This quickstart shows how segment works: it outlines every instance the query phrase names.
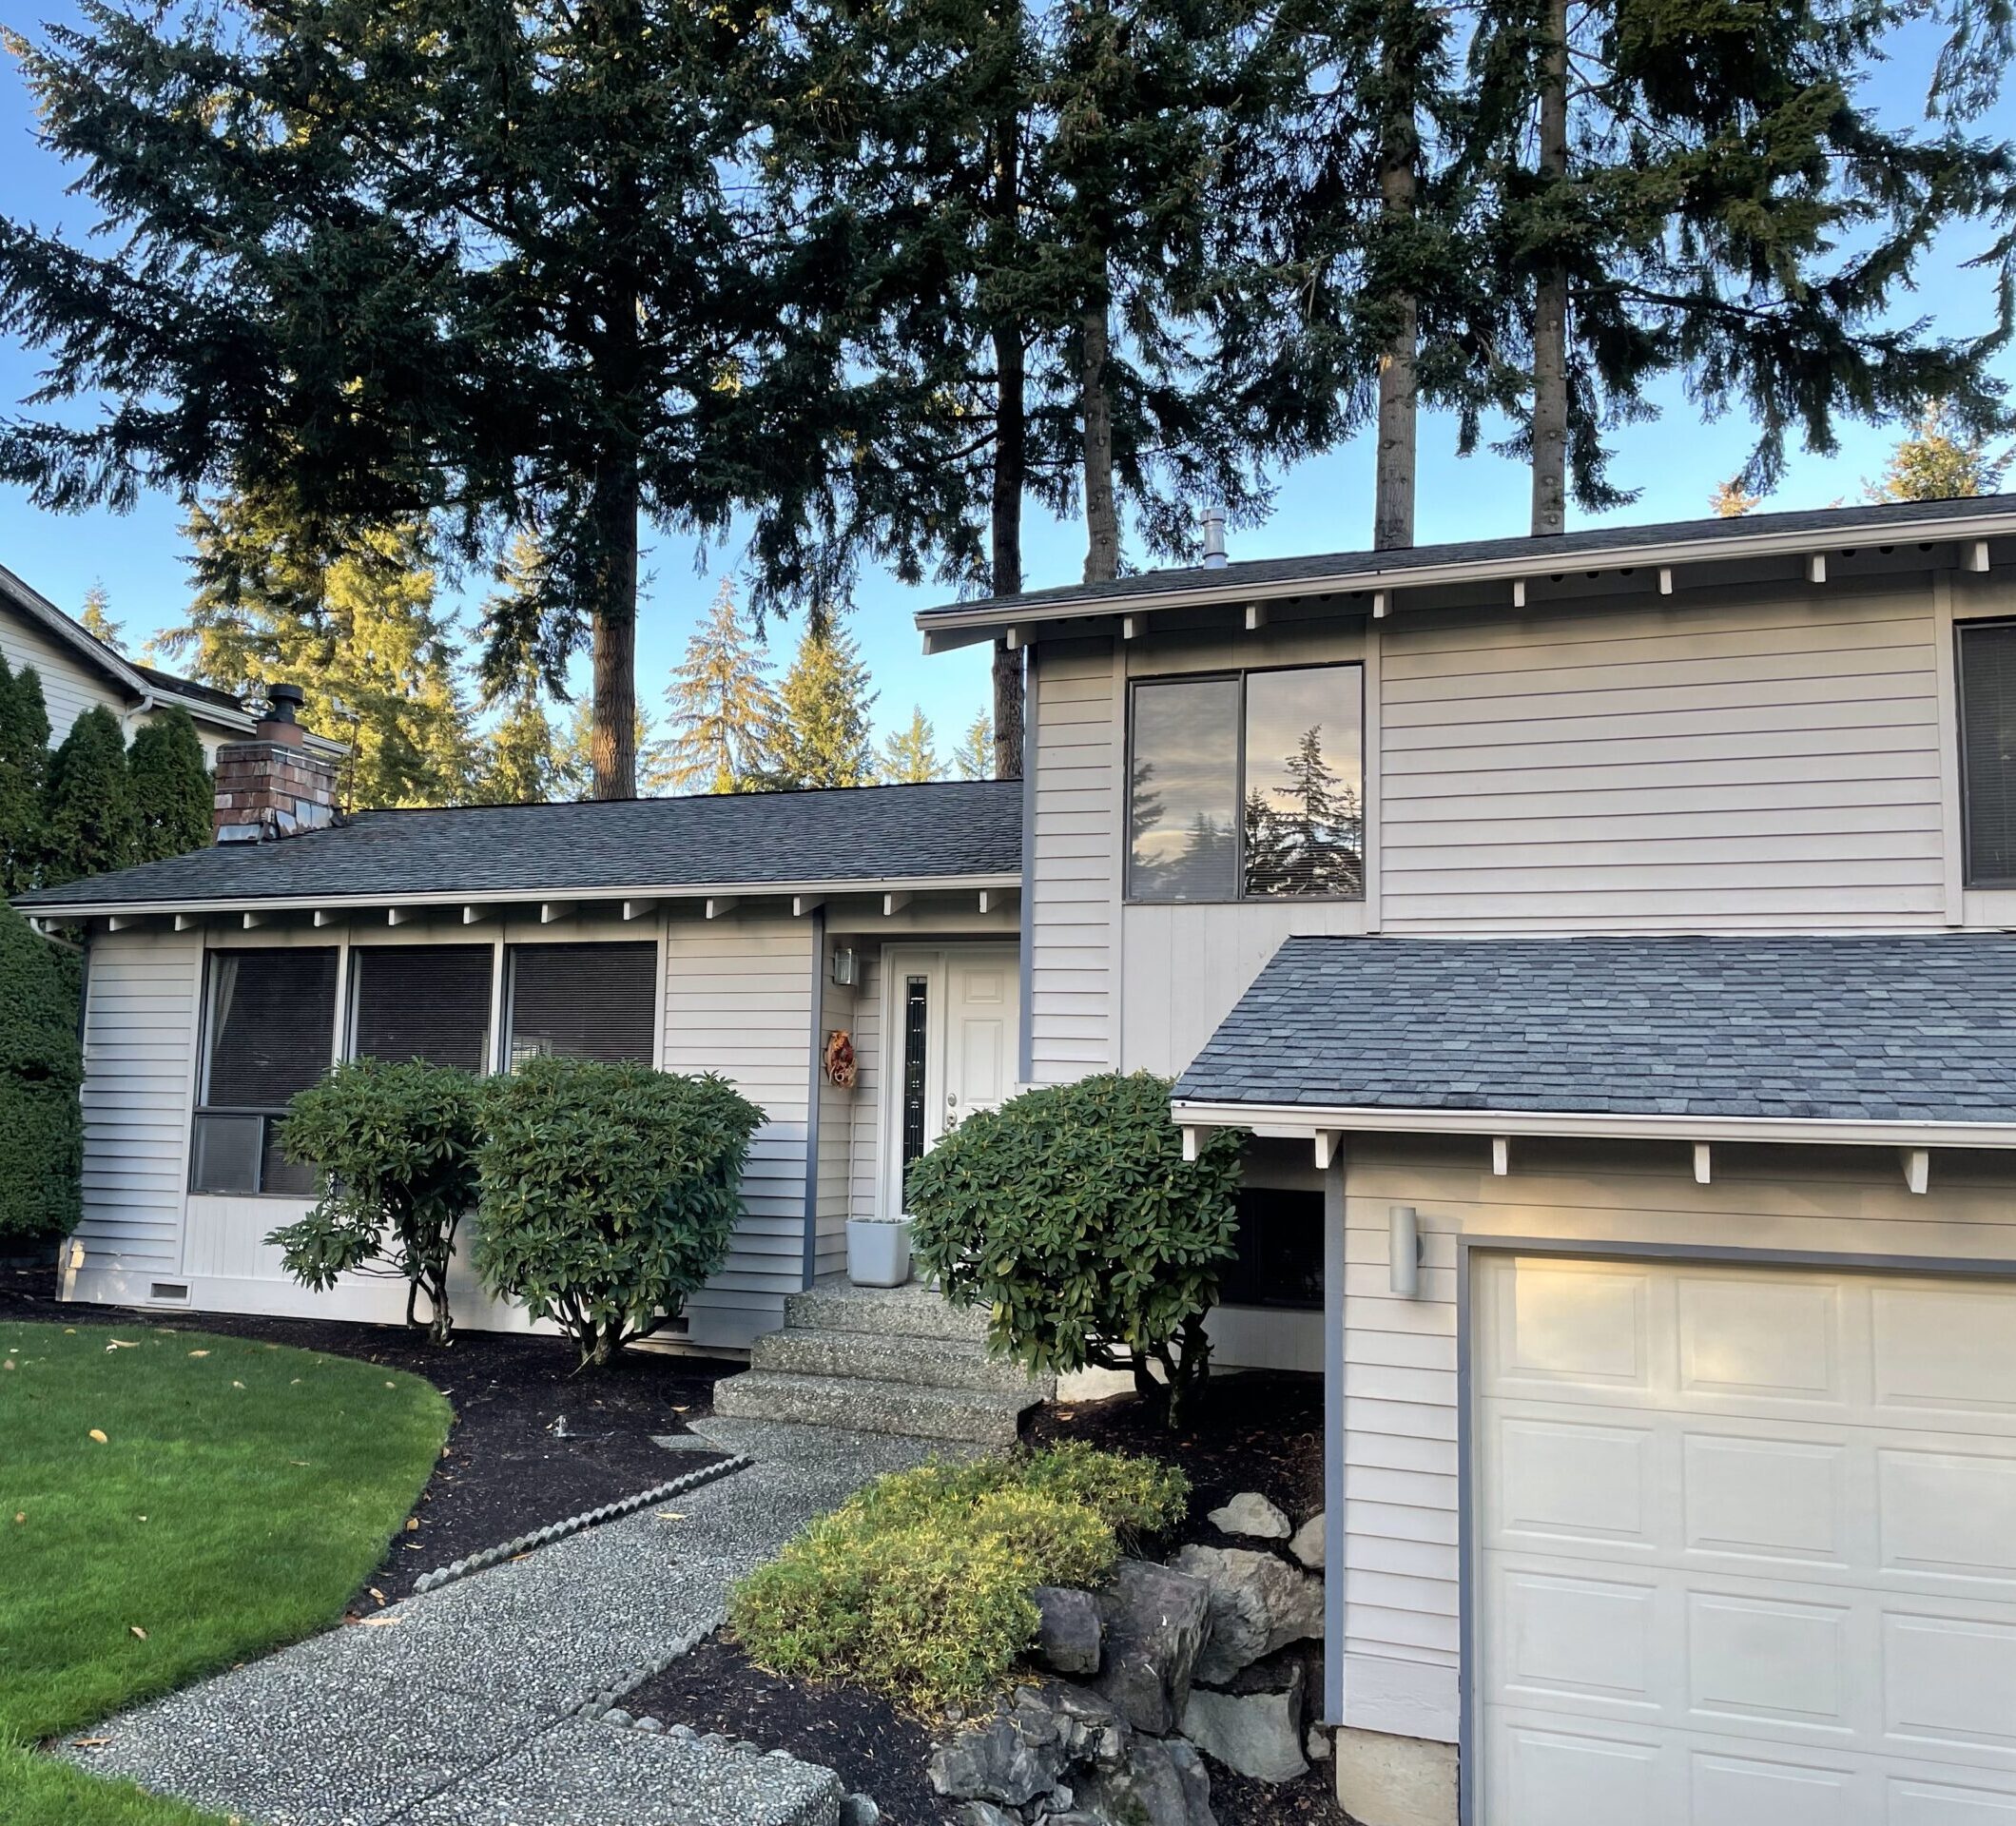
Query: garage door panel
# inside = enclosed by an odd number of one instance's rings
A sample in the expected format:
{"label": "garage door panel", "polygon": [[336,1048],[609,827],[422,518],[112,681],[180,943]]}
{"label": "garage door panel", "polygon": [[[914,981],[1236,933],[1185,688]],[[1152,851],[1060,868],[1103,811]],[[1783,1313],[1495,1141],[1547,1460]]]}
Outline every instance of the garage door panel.
{"label": "garage door panel", "polygon": [[1480,1257],[1474,1276],[1472,1423],[1483,1826],[2016,1826],[2016,1293],[2006,1285],[1914,1277]]}

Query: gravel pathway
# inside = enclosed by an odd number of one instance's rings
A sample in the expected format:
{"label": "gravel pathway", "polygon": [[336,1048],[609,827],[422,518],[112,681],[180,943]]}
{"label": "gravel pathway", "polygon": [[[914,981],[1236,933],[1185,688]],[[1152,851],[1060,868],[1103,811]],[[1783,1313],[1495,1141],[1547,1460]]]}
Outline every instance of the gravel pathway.
{"label": "gravel pathway", "polygon": [[766,1561],[803,1525],[875,1476],[945,1450],[940,1443],[715,1418],[696,1425],[719,1449],[746,1452],[759,1462],[725,1479],[428,1593],[76,1734],[107,1740],[96,1747],[58,1746],[76,1764],[265,1826],[834,1826],[843,1791],[831,1771],[750,1748],[654,1735],[572,1715],[584,1701],[621,1687],[721,1625],[730,1582]]}

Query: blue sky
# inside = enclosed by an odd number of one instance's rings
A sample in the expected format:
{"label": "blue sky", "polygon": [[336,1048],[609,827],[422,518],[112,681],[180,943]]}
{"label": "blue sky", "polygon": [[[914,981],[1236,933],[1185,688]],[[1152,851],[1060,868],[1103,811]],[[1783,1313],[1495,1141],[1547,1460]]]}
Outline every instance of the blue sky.
{"label": "blue sky", "polygon": [[[103,582],[130,646],[179,619],[187,592],[179,509],[165,497],[149,498],[129,514],[44,515],[20,491],[0,488],[0,562],[73,613],[89,587]],[[863,576],[853,625],[881,693],[875,715],[882,730],[908,722],[912,704],[921,704],[947,751],[987,696],[984,649],[924,659],[909,615],[940,598],[938,591],[907,589],[884,574]],[[1753,441],[1748,424],[1736,416],[1707,425],[1677,383],[1658,398],[1658,419],[1618,431],[1613,477],[1641,492],[1637,503],[1608,517],[1638,522],[1692,517],[1704,512],[1710,491],[1742,463]],[[1368,540],[1372,445],[1365,438],[1283,472],[1274,514],[1265,526],[1236,530],[1231,545],[1235,559],[1351,549]],[[1528,476],[1521,466],[1487,454],[1459,459],[1452,422],[1423,418],[1416,537],[1422,542],[1518,534],[1529,523]],[[731,551],[698,552],[692,540],[653,534],[644,559],[650,579],[639,624],[639,697],[657,713],[667,674],[736,554]],[[73,175],[34,143],[32,107],[12,60],[0,67],[0,204],[12,218],[81,231],[88,225],[88,205],[63,193]],[[1926,265],[1899,315],[1927,317],[1945,334],[1972,334],[1987,322],[1992,302],[1989,280],[1965,266],[1990,240],[1981,228],[1950,235]],[[1866,480],[1880,474],[1897,428],[1839,425],[1840,453],[1825,460],[1797,451],[1770,507],[1794,509],[1858,497]],[[1897,123],[1918,118],[1935,39],[1929,30],[1901,35],[1864,97]],[[1082,530],[1029,509],[1024,567],[1030,587],[1070,582],[1081,573]],[[36,380],[37,357],[18,344],[0,340],[0,412],[11,413]],[[2016,101],[2007,97],[1975,130],[2016,139]],[[76,10],[59,0],[42,0],[36,18],[70,22]],[[794,630],[773,631],[772,650],[786,657]],[[2005,358],[2004,374],[2016,380],[2016,359]],[[1570,525],[1592,523],[1571,510]]]}

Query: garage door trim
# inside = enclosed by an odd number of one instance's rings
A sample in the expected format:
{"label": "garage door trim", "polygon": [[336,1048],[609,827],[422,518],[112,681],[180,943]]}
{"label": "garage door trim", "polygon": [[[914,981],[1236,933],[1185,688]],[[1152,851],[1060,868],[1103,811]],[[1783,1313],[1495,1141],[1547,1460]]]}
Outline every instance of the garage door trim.
{"label": "garage door trim", "polygon": [[1515,1256],[1552,1255],[1571,1260],[1708,1263],[1729,1267],[1785,1267],[1842,1272],[1897,1273],[2016,1283],[2016,1261],[1863,1253],[1730,1248],[1710,1246],[1456,1233],[1457,1420],[1459,1572],[1459,1826],[1489,1826],[1478,1814],[1479,1680],[1475,1467],[1473,1463],[1472,1262],[1474,1254]]}

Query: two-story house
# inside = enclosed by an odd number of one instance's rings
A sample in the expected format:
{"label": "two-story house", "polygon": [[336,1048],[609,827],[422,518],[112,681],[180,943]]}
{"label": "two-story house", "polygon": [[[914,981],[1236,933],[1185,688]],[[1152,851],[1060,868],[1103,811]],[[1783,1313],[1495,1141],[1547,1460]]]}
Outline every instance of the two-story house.
{"label": "two-story house", "polygon": [[[974,1104],[1106,1067],[1168,1073],[1184,1127],[1249,1130],[1242,1253],[1214,1326],[1221,1361],[1320,1367],[1328,1383],[1328,1693],[1346,1802],[1367,1823],[1981,1826],[2016,1816],[2016,496],[1696,522],[1173,572],[927,612],[927,647],[1005,639],[1028,654],[1029,763],[1024,781],[625,805],[382,813],[282,842],[239,844],[29,898],[29,911],[89,922],[87,1216],[66,1269],[77,1298],[394,1316],[382,1282],[310,1302],[261,1241],[308,1195],[271,1140],[284,1096],[341,1056],[417,1053],[500,1070],[531,1049],[724,1069],[766,1108],[734,1257],[688,1317],[694,1344],[741,1345],[777,1325],[785,1296],[837,1268],[844,1219],[900,1209],[902,1168]],[[821,1068],[832,1034],[848,1033],[861,1071],[846,1088]]]}

